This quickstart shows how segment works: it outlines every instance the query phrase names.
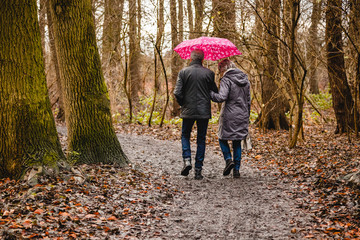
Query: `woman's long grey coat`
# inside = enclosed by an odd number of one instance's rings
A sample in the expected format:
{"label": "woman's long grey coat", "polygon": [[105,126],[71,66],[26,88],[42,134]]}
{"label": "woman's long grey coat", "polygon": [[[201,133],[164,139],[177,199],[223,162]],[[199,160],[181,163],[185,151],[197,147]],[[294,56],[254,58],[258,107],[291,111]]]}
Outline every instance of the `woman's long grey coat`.
{"label": "woman's long grey coat", "polygon": [[222,140],[244,140],[248,134],[248,130],[250,113],[251,96],[250,95],[250,84],[247,75],[237,68],[227,70],[221,79],[219,93],[211,92],[211,99],[215,102],[223,102],[219,119],[219,126],[218,137]]}

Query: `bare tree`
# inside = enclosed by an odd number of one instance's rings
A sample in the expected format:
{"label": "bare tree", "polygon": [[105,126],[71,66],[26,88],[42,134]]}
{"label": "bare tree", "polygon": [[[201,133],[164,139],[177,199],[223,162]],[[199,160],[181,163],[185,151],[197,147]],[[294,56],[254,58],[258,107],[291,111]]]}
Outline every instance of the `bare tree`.
{"label": "bare tree", "polygon": [[319,85],[318,80],[317,69],[319,64],[320,46],[319,38],[318,33],[318,27],[321,19],[321,15],[322,9],[321,11],[322,0],[312,0],[312,5],[311,24],[309,30],[309,37],[307,53],[308,57],[309,69],[309,89],[311,93],[315,94],[319,94]]}
{"label": "bare tree", "polygon": [[116,111],[116,107],[118,104],[117,97],[120,83],[119,82],[121,58],[121,41],[122,23],[124,4],[124,0],[105,0],[104,5],[104,21],[103,25],[102,48],[102,64],[105,78],[109,91],[110,100],[111,106],[112,111]]}
{"label": "bare tree", "polygon": [[264,2],[265,18],[265,23],[267,27],[267,33],[265,36],[265,45],[266,51],[265,70],[262,85],[262,101],[264,105],[261,114],[260,124],[262,128],[271,129],[288,129],[289,127],[285,114],[285,108],[282,99],[281,91],[275,82],[279,77],[279,69],[278,71],[279,62],[278,49],[279,43],[277,38],[279,29],[280,4],[280,0],[267,0]]}
{"label": "bare tree", "polygon": [[327,0],[326,21],[326,38],[327,60],[328,73],[332,95],[334,109],[337,122],[336,133],[342,133],[347,132],[354,127],[353,110],[354,112],[354,104],[348,83],[345,68],[345,64],[343,48],[342,31],[342,12],[341,8],[342,2],[341,0]]}
{"label": "bare tree", "polygon": [[139,100],[139,92],[141,92],[140,75],[140,48],[137,29],[138,26],[137,21],[138,12],[137,11],[137,5],[135,0],[129,0],[129,57],[130,79],[130,94],[133,105],[137,105]]}
{"label": "bare tree", "polygon": [[[171,29],[171,35],[172,49],[174,49],[179,43],[178,25],[177,10],[176,0],[170,0],[170,7]],[[179,70],[179,56],[176,52],[172,51],[171,62],[171,94],[173,91],[177,78]],[[180,112],[180,108],[178,104],[174,98],[171,113],[172,116],[178,116]]]}

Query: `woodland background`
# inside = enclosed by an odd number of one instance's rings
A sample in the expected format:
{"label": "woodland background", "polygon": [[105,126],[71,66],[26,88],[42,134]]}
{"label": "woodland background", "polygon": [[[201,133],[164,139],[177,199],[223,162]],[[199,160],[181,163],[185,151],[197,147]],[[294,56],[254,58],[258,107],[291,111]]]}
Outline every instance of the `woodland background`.
{"label": "woodland background", "polygon": [[[0,166],[1,188],[21,193],[22,185],[10,179],[21,179],[40,184],[42,180],[34,177],[40,173],[54,177],[60,172],[71,170],[73,165],[94,163],[127,165],[129,160],[122,150],[115,132],[127,132],[152,135],[158,138],[178,139],[180,130],[179,107],[171,94],[178,71],[189,63],[181,59],[172,49],[183,40],[204,36],[229,38],[243,54],[230,58],[249,76],[252,92],[251,130],[255,148],[249,155],[249,163],[261,169],[270,169],[278,172],[280,178],[296,183],[302,189],[292,191],[300,206],[314,215],[313,233],[321,231],[330,236],[354,238],[359,236],[359,143],[360,31],[360,0],[247,0],[241,1],[223,0],[169,0],[143,0],[63,1],[57,0],[19,1],[0,1]],[[216,145],[216,128],[219,106],[213,103],[214,116],[209,127],[208,142]],[[0,225],[20,227],[9,220],[15,213],[2,208]],[[55,126],[67,127],[67,137],[59,136]],[[204,65],[217,72],[217,62],[205,61]],[[7,195],[2,198],[3,203],[14,198]]]}

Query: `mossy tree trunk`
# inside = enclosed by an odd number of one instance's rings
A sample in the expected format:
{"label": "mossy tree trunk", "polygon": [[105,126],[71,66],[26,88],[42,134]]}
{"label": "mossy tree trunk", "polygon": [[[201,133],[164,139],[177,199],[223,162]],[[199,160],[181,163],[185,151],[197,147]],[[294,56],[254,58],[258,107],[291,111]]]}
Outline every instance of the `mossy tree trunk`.
{"label": "mossy tree trunk", "polygon": [[96,43],[95,31],[94,20],[93,22],[91,0],[51,0],[50,8],[52,15],[56,46],[60,70],[60,76],[63,88],[66,123],[68,130],[68,152],[69,158],[77,163],[115,163],[123,165],[129,161],[123,152],[112,125],[110,110],[110,105],[108,93],[101,68],[100,57]]}
{"label": "mossy tree trunk", "polygon": [[0,5],[0,178],[5,177],[20,178],[26,169],[33,166],[45,166],[56,167],[57,162],[64,159],[56,129],[53,115],[51,111],[47,88],[44,68],[40,33],[37,14],[37,0],[31,0],[25,1],[14,0],[10,1],[2,1]]}

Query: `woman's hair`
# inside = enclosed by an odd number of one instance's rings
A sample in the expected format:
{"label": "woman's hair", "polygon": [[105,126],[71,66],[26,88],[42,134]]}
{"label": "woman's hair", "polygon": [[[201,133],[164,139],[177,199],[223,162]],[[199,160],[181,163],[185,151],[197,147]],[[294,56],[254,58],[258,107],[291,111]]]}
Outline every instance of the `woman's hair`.
{"label": "woman's hair", "polygon": [[192,60],[198,60],[202,61],[204,58],[204,54],[203,50],[199,49],[196,49],[191,52],[191,56],[190,56]]}
{"label": "woman's hair", "polygon": [[228,69],[235,68],[236,68],[236,66],[233,62],[228,59],[226,59],[222,60],[220,63],[219,61],[218,68],[220,72],[224,72],[228,70]]}

